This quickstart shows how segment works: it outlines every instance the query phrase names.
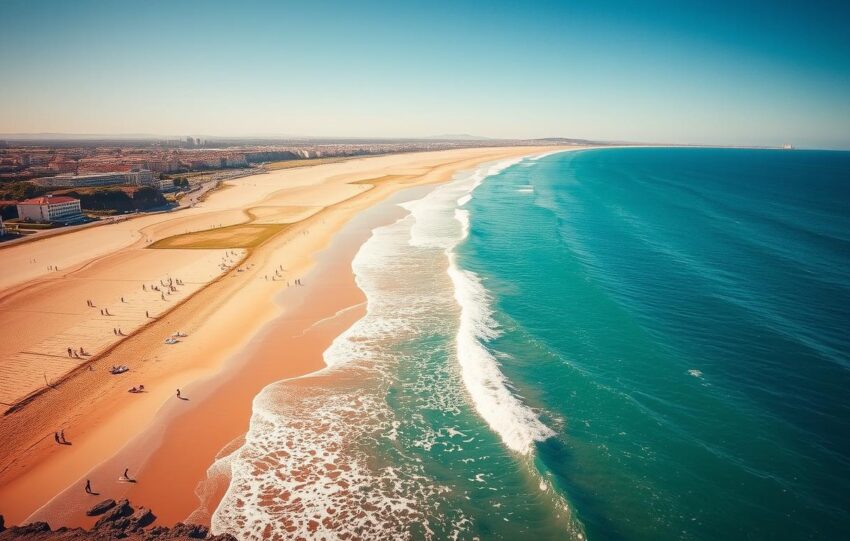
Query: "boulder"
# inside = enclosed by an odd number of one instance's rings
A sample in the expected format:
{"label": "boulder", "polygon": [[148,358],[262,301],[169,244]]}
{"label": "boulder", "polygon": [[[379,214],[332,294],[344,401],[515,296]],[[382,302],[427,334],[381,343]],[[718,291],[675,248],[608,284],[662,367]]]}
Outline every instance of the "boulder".
{"label": "boulder", "polygon": [[35,522],[23,526],[13,527],[9,530],[13,535],[15,537],[27,536],[51,531],[50,526],[45,522]]}
{"label": "boulder", "polygon": [[[115,523],[121,519],[127,518],[132,515],[134,511],[127,499],[121,500],[97,521],[93,529],[107,529],[120,528]],[[126,521],[129,526],[129,519]]]}
{"label": "boulder", "polygon": [[0,515],[0,532],[4,531],[5,529],[5,524],[3,515]]}
{"label": "boulder", "polygon": [[86,512],[86,516],[97,516],[102,514],[113,508],[116,504],[115,500],[111,499],[107,499],[97,504],[96,504]]}
{"label": "boulder", "polygon": [[156,526],[147,531],[145,539],[151,540],[155,540],[167,536],[169,532],[169,528],[162,526]]}
{"label": "boulder", "polygon": [[[131,523],[130,518],[126,517],[118,519],[111,523],[108,527],[115,531],[119,532],[123,532],[127,531],[130,527]],[[116,535],[114,532],[112,535]]]}
{"label": "boulder", "polygon": [[215,536],[210,537],[207,541],[238,541],[236,537],[231,534],[227,533],[223,533]]}
{"label": "boulder", "polygon": [[200,525],[177,523],[172,527],[168,538],[179,538],[204,539],[208,536],[209,532],[208,528]]}
{"label": "boulder", "polygon": [[129,530],[135,530],[143,528],[149,525],[155,521],[156,517],[151,510],[141,506],[130,518]]}

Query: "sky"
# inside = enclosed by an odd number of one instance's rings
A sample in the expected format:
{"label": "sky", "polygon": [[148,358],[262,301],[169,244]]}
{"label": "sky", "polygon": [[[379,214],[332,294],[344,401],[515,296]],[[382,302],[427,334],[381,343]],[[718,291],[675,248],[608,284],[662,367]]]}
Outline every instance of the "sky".
{"label": "sky", "polygon": [[420,137],[460,133],[503,138],[565,137],[644,142],[746,145],[792,144],[801,147],[850,149],[850,1],[703,1],[633,0],[536,2],[492,1],[323,2],[261,1],[92,1],[0,0],[0,134],[41,133],[243,136]]}

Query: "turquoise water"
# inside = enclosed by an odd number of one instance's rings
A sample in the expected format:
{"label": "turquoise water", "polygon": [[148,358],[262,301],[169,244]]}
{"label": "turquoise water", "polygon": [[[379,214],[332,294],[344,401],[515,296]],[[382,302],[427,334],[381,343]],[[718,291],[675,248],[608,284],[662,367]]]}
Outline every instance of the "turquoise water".
{"label": "turquoise water", "polygon": [[850,476],[850,153],[719,149],[599,149],[489,164],[402,205],[411,212],[397,223],[377,228],[352,263],[358,283],[368,298],[367,315],[337,339],[324,356],[330,368],[310,378],[272,385],[255,401],[252,425],[244,446],[227,459],[232,485],[213,519],[213,529],[250,537],[266,537],[268,524],[287,523],[282,532],[331,538],[494,539],[850,539],[846,492]]}

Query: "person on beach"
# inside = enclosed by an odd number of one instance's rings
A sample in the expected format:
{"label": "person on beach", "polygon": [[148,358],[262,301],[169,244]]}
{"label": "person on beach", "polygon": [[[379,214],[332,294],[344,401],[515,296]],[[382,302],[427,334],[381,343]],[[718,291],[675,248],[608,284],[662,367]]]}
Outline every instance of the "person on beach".
{"label": "person on beach", "polygon": [[179,388],[176,390],[176,394],[177,398],[182,399],[181,392]]}
{"label": "person on beach", "polygon": [[85,490],[86,493],[91,495],[93,493],[90,480],[87,479],[86,481]]}
{"label": "person on beach", "polygon": [[67,349],[68,356],[71,357],[72,355],[72,350],[69,346]]}
{"label": "person on beach", "polygon": [[61,444],[61,443],[58,432],[54,432],[54,437],[55,441],[57,444]]}
{"label": "person on beach", "polygon": [[64,429],[61,429],[59,435],[60,443],[64,444],[68,444],[64,434]]}
{"label": "person on beach", "polygon": [[149,315],[149,313],[146,309],[145,315],[146,313],[146,318],[147,318],[151,317]]}

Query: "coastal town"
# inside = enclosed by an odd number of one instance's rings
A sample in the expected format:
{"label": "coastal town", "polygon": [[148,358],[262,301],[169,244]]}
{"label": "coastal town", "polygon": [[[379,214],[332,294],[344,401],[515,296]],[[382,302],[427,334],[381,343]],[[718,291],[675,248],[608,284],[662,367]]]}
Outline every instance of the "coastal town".
{"label": "coastal town", "polygon": [[78,225],[130,213],[167,210],[193,205],[200,196],[223,181],[278,168],[329,160],[406,152],[487,146],[517,146],[546,143],[542,141],[497,140],[456,137],[441,139],[397,140],[323,140],[317,139],[285,140],[215,139],[188,136],[171,139],[131,139],[109,140],[77,138],[63,139],[0,140],[0,241],[41,234],[58,227]]}

